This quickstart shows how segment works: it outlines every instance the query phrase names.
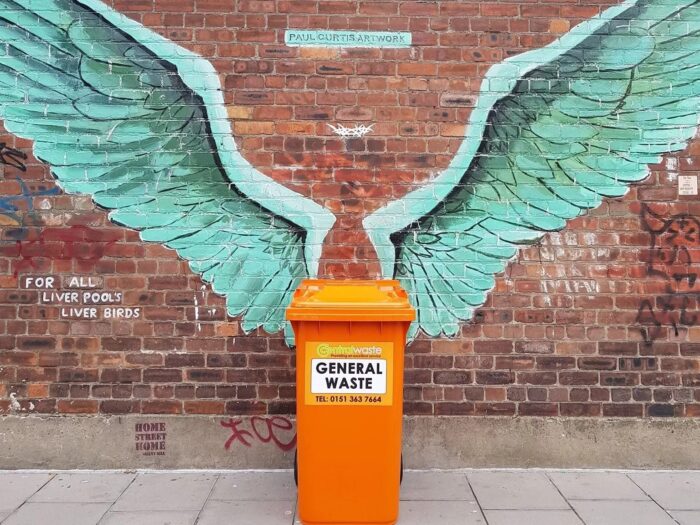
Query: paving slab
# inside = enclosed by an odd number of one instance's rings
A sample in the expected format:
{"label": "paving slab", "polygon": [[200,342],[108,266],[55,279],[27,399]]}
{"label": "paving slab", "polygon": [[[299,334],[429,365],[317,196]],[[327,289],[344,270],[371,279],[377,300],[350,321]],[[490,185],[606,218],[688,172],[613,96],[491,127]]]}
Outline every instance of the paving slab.
{"label": "paving slab", "polygon": [[528,509],[548,510],[553,509],[570,510],[569,506],[553,484],[543,472],[479,471],[474,471],[467,474],[468,479],[479,503],[483,509],[509,510]]}
{"label": "paving slab", "polygon": [[429,524],[450,525],[486,525],[486,521],[475,502],[459,501],[400,501],[400,508],[398,525],[425,525]]}
{"label": "paving slab", "polygon": [[209,500],[232,501],[259,500],[273,500],[296,501],[296,487],[294,481],[293,473],[289,472],[243,472],[239,473],[222,474],[216,482]]}
{"label": "paving slab", "polygon": [[135,474],[110,473],[69,473],[57,475],[30,498],[30,502],[62,502],[66,503],[73,502],[115,502],[136,476]]}
{"label": "paving slab", "polygon": [[219,474],[198,473],[194,474],[164,473],[139,474],[114,505],[113,511],[170,510],[200,510],[203,506],[213,487]]}
{"label": "paving slab", "polygon": [[2,525],[38,525],[42,524],[57,525],[95,525],[110,507],[110,503],[54,503],[37,502],[35,503],[25,503],[4,521]]}
{"label": "paving slab", "polygon": [[470,487],[465,473],[453,472],[427,471],[426,472],[408,471],[404,473],[400,496],[401,500],[412,500],[416,501],[423,500],[433,501],[444,500],[454,500],[475,501],[474,495]]}
{"label": "paving slab", "polygon": [[700,472],[636,472],[628,475],[636,483],[660,505],[666,509],[681,510],[700,510]]}
{"label": "paving slab", "polygon": [[649,497],[624,473],[618,472],[552,472],[548,474],[550,479],[567,499],[614,500],[634,500],[649,501]]}
{"label": "paving slab", "polygon": [[603,501],[581,500],[570,500],[571,505],[587,525],[677,525],[675,521],[661,508],[653,502],[637,501]]}
{"label": "paving slab", "polygon": [[672,517],[681,525],[700,525],[700,511],[669,511]]}
{"label": "paving slab", "polygon": [[557,510],[484,510],[489,525],[584,525],[573,511]]}
{"label": "paving slab", "polygon": [[199,517],[196,525],[220,525],[224,524],[247,525],[292,525],[294,517],[294,502],[286,501],[218,501],[212,500],[207,502]]}
{"label": "paving slab", "polygon": [[129,511],[127,512],[107,512],[98,525],[194,525],[200,512],[196,511]]}
{"label": "paving slab", "polygon": [[52,479],[53,475],[46,473],[25,473],[14,472],[0,474],[0,512],[4,512],[11,511],[18,507],[38,490]]}

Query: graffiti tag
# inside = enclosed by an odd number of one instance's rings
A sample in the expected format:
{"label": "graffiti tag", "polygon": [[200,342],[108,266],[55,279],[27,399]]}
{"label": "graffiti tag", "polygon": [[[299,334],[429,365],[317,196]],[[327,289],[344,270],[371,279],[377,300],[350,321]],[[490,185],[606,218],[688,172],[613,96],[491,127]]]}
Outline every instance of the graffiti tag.
{"label": "graffiti tag", "polygon": [[293,424],[288,418],[281,416],[264,417],[262,416],[253,416],[247,421],[240,419],[229,418],[228,420],[219,422],[222,427],[230,429],[231,433],[224,445],[225,449],[229,450],[234,443],[238,442],[247,447],[251,447],[255,441],[265,444],[272,443],[278,447],[281,451],[289,451],[295,448],[297,439],[296,434],[293,430]]}
{"label": "graffiti tag", "polygon": [[695,288],[700,267],[700,221],[696,217],[686,214],[677,214],[665,219],[651,210],[648,206],[644,206],[642,213],[642,222],[645,229],[651,233],[651,241],[647,264],[648,275],[657,277],[665,280],[666,293],[642,301],[635,321],[641,326],[640,330],[645,343],[650,344],[664,336],[667,328],[671,328],[675,336],[679,336],[679,328],[695,326],[698,321],[698,315],[690,312],[697,309],[697,300],[700,294]]}
{"label": "graffiti tag", "polygon": [[[33,189],[25,181],[18,177],[16,179],[20,186],[20,192],[15,195],[4,195],[0,196],[0,225],[9,226],[22,226],[26,225],[25,217],[30,217],[34,211],[34,198],[37,197],[58,195],[61,190],[57,187],[46,188],[43,184]],[[23,238],[23,232],[16,233],[14,238]],[[0,158],[2,158],[2,150],[0,150]]]}
{"label": "graffiti tag", "polygon": [[120,235],[116,232],[105,232],[81,225],[75,225],[68,228],[44,228],[36,239],[20,241],[16,241],[17,247],[17,255],[19,259],[14,272],[16,277],[21,270],[38,268],[34,259],[48,257],[55,260],[76,260],[88,262],[94,262],[100,260],[108,249],[119,241]]}
{"label": "graffiti tag", "polygon": [[27,170],[25,163],[28,157],[24,152],[7,146],[5,142],[0,142],[0,164],[11,166],[18,169],[23,172]]}

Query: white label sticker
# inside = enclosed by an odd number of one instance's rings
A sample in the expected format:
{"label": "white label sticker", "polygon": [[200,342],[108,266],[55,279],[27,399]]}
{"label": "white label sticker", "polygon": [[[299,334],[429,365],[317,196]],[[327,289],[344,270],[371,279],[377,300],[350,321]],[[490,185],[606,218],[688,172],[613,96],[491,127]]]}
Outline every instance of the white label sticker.
{"label": "white label sticker", "polygon": [[383,359],[312,359],[311,366],[311,393],[316,394],[330,394],[345,393],[368,394],[386,394],[387,376],[387,361]]}
{"label": "white label sticker", "polygon": [[682,175],[678,177],[678,195],[698,195],[698,181],[697,176],[693,175]]}

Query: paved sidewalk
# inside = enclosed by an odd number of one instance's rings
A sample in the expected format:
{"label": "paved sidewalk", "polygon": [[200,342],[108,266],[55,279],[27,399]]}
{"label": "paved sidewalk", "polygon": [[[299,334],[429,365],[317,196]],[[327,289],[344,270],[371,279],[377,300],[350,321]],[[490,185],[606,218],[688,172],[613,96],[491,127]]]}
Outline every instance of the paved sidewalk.
{"label": "paved sidewalk", "polygon": [[[635,471],[507,470],[461,470],[457,471],[406,471],[402,488],[400,525],[628,525],[700,525],[700,472]],[[42,472],[38,471],[0,472],[0,524],[5,525],[225,525],[291,525],[295,523],[295,489],[291,472],[179,471],[132,472],[98,471]]]}

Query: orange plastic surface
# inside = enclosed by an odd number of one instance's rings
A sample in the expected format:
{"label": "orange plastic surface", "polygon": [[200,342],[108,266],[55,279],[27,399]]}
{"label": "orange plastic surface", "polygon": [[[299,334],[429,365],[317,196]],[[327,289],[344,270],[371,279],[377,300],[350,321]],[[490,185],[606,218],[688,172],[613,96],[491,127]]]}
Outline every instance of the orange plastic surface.
{"label": "orange plastic surface", "polygon": [[[404,353],[406,333],[414,312],[408,303],[405,293],[395,281],[366,281],[360,282],[304,281],[287,313],[295,330],[297,361],[297,401],[298,515],[303,525],[392,525],[398,520],[401,455]],[[342,348],[374,348],[382,352],[391,351],[385,363],[392,368],[385,396],[369,396],[370,403],[310,403],[310,375],[311,351],[327,358],[327,346]],[[385,320],[393,315],[401,320]],[[389,403],[376,402],[381,398]]]}
{"label": "orange plastic surface", "polygon": [[305,320],[346,321],[412,321],[416,315],[410,304],[406,293],[395,280],[352,280],[344,281],[307,279],[302,282],[296,291],[287,312],[287,318],[292,321]]}

